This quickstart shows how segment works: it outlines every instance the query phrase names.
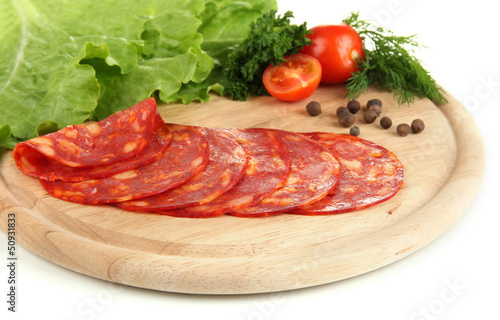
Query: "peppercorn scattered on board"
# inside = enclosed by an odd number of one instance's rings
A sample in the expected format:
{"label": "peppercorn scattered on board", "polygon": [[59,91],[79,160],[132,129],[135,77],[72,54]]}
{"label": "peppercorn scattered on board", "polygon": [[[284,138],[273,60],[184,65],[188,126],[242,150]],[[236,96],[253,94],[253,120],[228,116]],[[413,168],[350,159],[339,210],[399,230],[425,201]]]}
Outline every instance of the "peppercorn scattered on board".
{"label": "peppercorn scattered on board", "polygon": [[[226,215],[210,219],[196,219],[132,212],[110,205],[88,205],[64,201],[48,195],[38,180],[21,173],[16,166],[11,151],[3,151],[0,169],[0,200],[3,214],[16,213],[16,230],[20,244],[34,253],[61,266],[89,276],[128,285],[172,292],[219,294],[259,293],[302,288],[336,281],[371,271],[403,258],[429,243],[448,229],[467,209],[479,188],[484,170],[484,152],[480,133],[466,109],[454,97],[448,97],[449,104],[437,106],[427,99],[417,100],[409,106],[398,106],[391,93],[371,89],[359,98],[361,109],[354,116],[354,125],[359,128],[359,137],[373,142],[393,152],[404,166],[404,182],[399,192],[390,199],[373,207],[340,214],[328,215],[281,214],[263,218],[244,218]],[[286,130],[292,132],[317,132],[349,134],[350,129],[340,125],[336,111],[339,106],[346,106],[345,89],[340,86],[321,86],[308,101],[282,102],[270,97],[252,98],[245,102],[232,101],[224,97],[213,96],[209,103],[185,105],[158,105],[158,112],[167,123],[208,128],[265,128]],[[380,116],[371,124],[363,120],[367,100],[381,99],[383,104]],[[425,122],[425,131],[399,136],[396,129],[402,122],[410,125],[415,118]],[[305,106],[313,100],[321,104],[321,113],[311,117]],[[392,120],[392,127],[383,129],[378,120],[385,116]],[[7,231],[7,219],[1,219],[0,228]]]}

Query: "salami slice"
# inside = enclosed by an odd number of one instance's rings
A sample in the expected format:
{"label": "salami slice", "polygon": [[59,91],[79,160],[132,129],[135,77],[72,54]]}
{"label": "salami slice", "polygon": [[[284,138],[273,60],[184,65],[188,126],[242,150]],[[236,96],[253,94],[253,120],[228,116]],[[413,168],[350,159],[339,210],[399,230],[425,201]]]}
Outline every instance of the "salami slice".
{"label": "salami slice", "polygon": [[340,163],[342,175],[338,185],[328,196],[317,202],[293,211],[292,214],[317,215],[343,213],[369,207],[389,199],[399,191],[403,183],[403,166],[396,156],[388,150],[372,142],[354,136],[330,133],[306,133],[305,136],[318,142],[326,147],[336,156]]}
{"label": "salami slice", "polygon": [[154,130],[157,117],[156,103],[153,97],[125,110],[116,113],[98,122],[69,126],[55,132],[28,140],[17,145],[14,152],[21,152],[20,149],[30,148],[32,152],[38,152],[67,166],[78,167],[93,166],[114,163],[129,158],[142,151],[146,146]]}
{"label": "salami slice", "polygon": [[329,191],[338,183],[340,175],[340,165],[332,153],[318,143],[303,136],[297,133],[280,131],[281,141],[285,146],[291,155],[291,171],[289,176],[283,187],[279,188],[272,194],[261,200],[258,204],[229,212],[230,215],[247,217],[268,216],[289,211],[294,209],[317,201],[326,196]]}
{"label": "salami slice", "polygon": [[51,181],[60,180],[70,182],[74,182],[92,179],[96,179],[108,177],[123,172],[134,169],[143,165],[156,161],[170,144],[172,139],[171,134],[169,130],[159,115],[155,125],[155,130],[144,150],[129,158],[110,164],[106,164],[97,166],[75,167],[71,167],[63,164],[36,151],[31,148],[21,146],[17,148],[13,154],[14,159],[19,170],[28,175],[37,178]]}
{"label": "salami slice", "polygon": [[157,161],[107,178],[87,180],[79,182],[70,182],[39,180],[47,192],[57,198],[67,201],[89,204],[110,203],[140,198],[156,194],[178,186],[187,181],[206,167],[209,156],[209,152],[207,140],[201,132],[195,128],[175,125],[168,125],[168,129],[172,132],[172,143]]}
{"label": "salami slice", "polygon": [[245,150],[233,139],[227,135],[228,133],[221,130],[205,128],[199,128],[207,139],[210,151],[209,161],[205,169],[199,173],[187,182],[177,187],[149,197],[117,203],[120,208],[132,211],[157,211],[175,209],[181,207],[200,205],[213,200],[235,185],[245,172],[247,158]]}
{"label": "salami slice", "polygon": [[225,213],[236,210],[255,204],[268,195],[272,193],[284,183],[288,177],[291,169],[291,163],[290,156],[286,148],[280,142],[281,137],[278,132],[265,129],[247,129],[243,130],[233,129],[227,129],[233,138],[246,150],[248,157],[248,163],[244,174],[235,186],[214,200],[199,206],[186,207],[173,210],[162,211],[163,214],[180,217],[201,218],[205,218],[223,215]]}

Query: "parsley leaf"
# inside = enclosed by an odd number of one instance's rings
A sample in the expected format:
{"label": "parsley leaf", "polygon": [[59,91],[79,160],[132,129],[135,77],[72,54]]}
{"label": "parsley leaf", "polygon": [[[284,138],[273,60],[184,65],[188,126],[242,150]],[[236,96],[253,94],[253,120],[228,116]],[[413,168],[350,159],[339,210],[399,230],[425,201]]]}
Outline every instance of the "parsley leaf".
{"label": "parsley leaf", "polygon": [[224,71],[229,83],[227,90],[234,100],[245,100],[251,95],[258,96],[268,94],[262,82],[262,76],[265,69],[269,64],[277,65],[285,61],[284,56],[296,53],[298,53],[303,46],[310,44],[310,40],[305,36],[311,32],[307,28],[306,23],[299,25],[291,24],[290,19],[294,17],[292,11],[287,11],[283,16],[277,15],[275,10],[271,10],[263,15],[260,19],[251,24],[248,36],[228,57]]}

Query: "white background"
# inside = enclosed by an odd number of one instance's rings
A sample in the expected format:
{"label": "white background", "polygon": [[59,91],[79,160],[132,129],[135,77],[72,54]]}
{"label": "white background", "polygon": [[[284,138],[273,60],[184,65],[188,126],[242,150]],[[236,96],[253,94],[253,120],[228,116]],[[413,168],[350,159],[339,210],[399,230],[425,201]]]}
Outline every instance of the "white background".
{"label": "white background", "polygon": [[499,272],[500,218],[498,182],[500,178],[498,162],[499,153],[500,89],[500,55],[498,13],[491,0],[478,0],[465,2],[417,0],[336,1],[302,0],[298,1],[279,1],[280,12],[293,10],[297,24],[307,20],[309,27],[322,23],[337,24],[352,11],[360,11],[362,18],[372,20],[400,35],[418,34],[420,42],[429,48],[418,51],[418,56],[437,81],[468,108],[481,130],[486,150],[486,172],[482,186],[475,200],[463,216],[449,231],[421,250],[400,261],[383,268],[355,278],[311,288],[279,293],[235,296],[203,296],[158,292],[117,285],[75,273],[39,258],[18,245],[18,302],[16,315],[7,311],[7,299],[6,236],[0,235],[0,291],[0,319],[33,319],[37,318],[64,319],[113,319],[137,317],[143,319],[203,319],[234,320],[281,319],[420,319],[499,319],[500,277]]}

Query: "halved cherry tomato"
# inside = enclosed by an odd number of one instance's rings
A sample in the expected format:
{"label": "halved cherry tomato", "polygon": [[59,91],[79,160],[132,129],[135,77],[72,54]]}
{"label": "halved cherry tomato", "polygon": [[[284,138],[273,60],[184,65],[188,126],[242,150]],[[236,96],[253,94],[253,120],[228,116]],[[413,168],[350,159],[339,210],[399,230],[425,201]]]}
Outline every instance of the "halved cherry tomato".
{"label": "halved cherry tomato", "polygon": [[318,59],[321,64],[323,73],[321,82],[327,84],[333,84],[342,83],[351,77],[352,73],[358,70],[357,65],[358,60],[362,61],[365,57],[365,53],[363,47],[363,42],[360,36],[353,28],[346,24],[339,25],[321,25],[311,28],[312,33],[307,35],[311,40],[311,45],[304,47],[300,52],[312,56]]}
{"label": "halved cherry tomato", "polygon": [[263,75],[263,83],[268,92],[273,96],[284,101],[297,101],[302,100],[312,95],[317,88],[320,82],[322,72],[320,62],[315,58],[305,54],[298,53],[285,57],[286,62],[276,66],[271,65],[266,68]]}

